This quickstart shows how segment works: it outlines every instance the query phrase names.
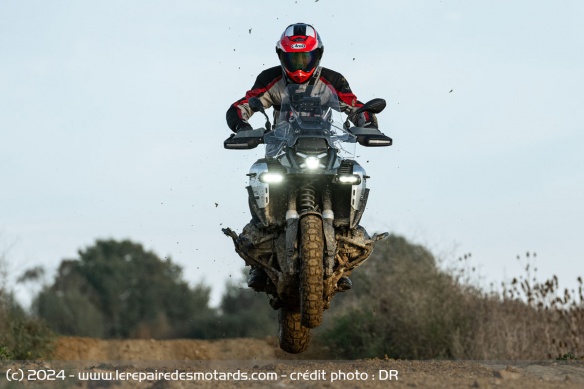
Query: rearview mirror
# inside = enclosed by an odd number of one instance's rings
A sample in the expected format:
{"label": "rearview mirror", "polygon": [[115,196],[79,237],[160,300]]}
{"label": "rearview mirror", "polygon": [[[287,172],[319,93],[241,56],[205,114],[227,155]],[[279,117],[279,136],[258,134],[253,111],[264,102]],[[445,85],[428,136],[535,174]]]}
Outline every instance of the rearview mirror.
{"label": "rearview mirror", "polygon": [[375,114],[377,114],[383,111],[386,106],[386,102],[384,99],[380,98],[376,98],[376,99],[371,100],[363,105],[363,106],[356,111],[356,113],[369,112]]}

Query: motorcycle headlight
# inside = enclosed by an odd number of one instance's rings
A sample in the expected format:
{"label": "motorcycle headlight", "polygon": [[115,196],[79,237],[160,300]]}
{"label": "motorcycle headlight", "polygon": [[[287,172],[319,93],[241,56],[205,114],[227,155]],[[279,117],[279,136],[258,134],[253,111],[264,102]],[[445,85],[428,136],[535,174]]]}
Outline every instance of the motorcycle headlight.
{"label": "motorcycle headlight", "polygon": [[301,153],[297,153],[297,155],[303,158],[304,158],[304,163],[300,164],[301,169],[302,168],[306,168],[310,170],[315,170],[319,168],[325,168],[325,165],[321,163],[320,159],[328,155],[326,154],[328,153],[324,153],[314,156],[316,155],[308,155]]}
{"label": "motorcycle headlight", "polygon": [[319,159],[316,157],[312,156],[305,158],[305,163],[307,168],[311,170],[317,169],[319,167],[320,163]]}
{"label": "motorcycle headlight", "polygon": [[283,175],[279,173],[263,172],[265,173],[260,174],[259,179],[262,183],[266,183],[271,184],[279,183],[283,181]]}

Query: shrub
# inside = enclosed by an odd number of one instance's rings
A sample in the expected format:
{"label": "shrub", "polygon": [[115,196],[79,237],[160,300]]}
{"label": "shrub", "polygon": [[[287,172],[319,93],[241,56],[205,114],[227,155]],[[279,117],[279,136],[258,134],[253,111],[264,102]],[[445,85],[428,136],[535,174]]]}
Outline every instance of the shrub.
{"label": "shrub", "polygon": [[502,285],[502,292],[485,292],[474,286],[464,276],[464,270],[439,270],[432,254],[422,246],[410,244],[402,237],[392,236],[379,243],[367,264],[353,273],[354,290],[339,301],[341,307],[334,308],[323,329],[322,337],[332,348],[333,353],[339,358],[388,357],[407,359],[453,358],[462,359],[538,359],[566,355],[584,355],[584,316],[582,278],[578,279],[580,285],[578,294],[565,290],[563,296],[558,296],[557,277],[540,284],[531,279],[527,266],[528,277]]}
{"label": "shrub", "polygon": [[0,252],[0,360],[14,359],[19,360],[35,359],[49,356],[52,350],[53,344],[53,334],[42,321],[27,314],[18,304],[15,300],[13,294],[9,292],[6,283],[7,274],[5,266],[6,262],[4,254]]}
{"label": "shrub", "polygon": [[28,315],[14,300],[12,295],[6,293],[5,289],[1,288],[0,293],[0,360],[6,359],[25,360],[44,358],[49,357],[54,345],[54,334],[48,328],[43,321]]}

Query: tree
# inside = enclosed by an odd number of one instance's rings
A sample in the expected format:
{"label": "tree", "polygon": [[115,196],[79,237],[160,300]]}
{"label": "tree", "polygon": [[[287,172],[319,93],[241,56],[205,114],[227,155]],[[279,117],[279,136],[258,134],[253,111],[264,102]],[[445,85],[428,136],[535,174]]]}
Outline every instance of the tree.
{"label": "tree", "polygon": [[79,251],[79,259],[62,261],[53,285],[41,292],[36,299],[35,307],[39,315],[47,320],[57,332],[70,335],[113,337],[185,337],[197,332],[195,328],[206,326],[213,316],[212,311],[208,306],[210,288],[200,284],[192,290],[182,278],[182,268],[169,258],[162,260],[154,253],[146,250],[139,244],[130,241],[98,240],[94,245]]}

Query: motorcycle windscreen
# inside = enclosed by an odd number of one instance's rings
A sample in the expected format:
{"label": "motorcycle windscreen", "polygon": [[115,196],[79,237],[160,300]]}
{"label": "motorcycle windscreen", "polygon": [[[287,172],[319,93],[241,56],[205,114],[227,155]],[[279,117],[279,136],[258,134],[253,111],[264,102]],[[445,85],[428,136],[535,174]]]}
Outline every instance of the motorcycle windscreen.
{"label": "motorcycle windscreen", "polygon": [[280,112],[272,132],[263,138],[266,145],[266,157],[271,158],[277,158],[284,154],[287,147],[291,147],[300,141],[300,147],[310,149],[316,152],[324,149],[328,146],[336,148],[341,157],[354,159],[356,137],[345,130],[337,94],[332,88],[323,83],[318,83],[314,87],[307,84],[291,84],[285,90],[282,101]]}

